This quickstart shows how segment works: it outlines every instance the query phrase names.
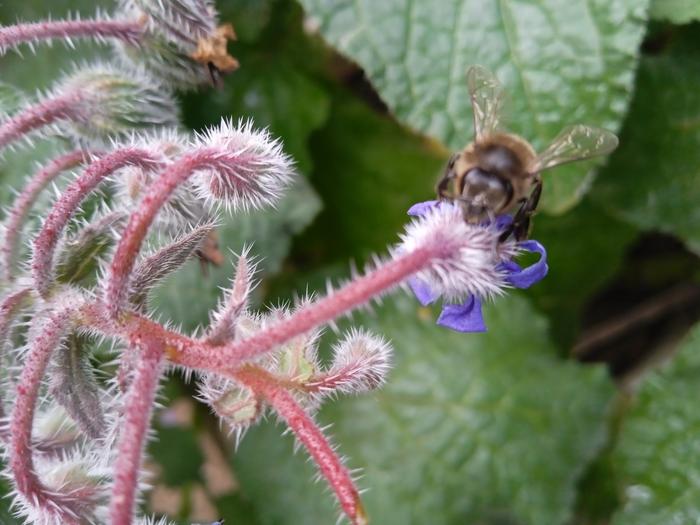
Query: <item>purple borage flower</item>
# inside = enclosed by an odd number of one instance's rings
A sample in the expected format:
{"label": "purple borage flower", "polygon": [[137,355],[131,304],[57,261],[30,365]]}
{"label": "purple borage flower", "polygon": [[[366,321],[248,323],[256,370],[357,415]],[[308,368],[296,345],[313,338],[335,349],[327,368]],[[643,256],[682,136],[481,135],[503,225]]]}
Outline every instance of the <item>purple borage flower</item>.
{"label": "purple borage flower", "polygon": [[[548,273],[546,250],[540,243],[534,240],[528,240],[517,243],[517,248],[522,251],[537,253],[541,256],[538,261],[529,266],[524,268],[512,260],[502,262],[498,265],[497,269],[503,272],[505,282],[516,288],[525,289],[542,280]],[[462,304],[444,304],[442,311],[436,324],[461,332],[486,332],[486,326],[483,318],[482,307],[483,299],[471,293]],[[424,306],[431,304],[440,298],[440,292],[434,289],[427,283],[417,277],[409,278],[409,284],[418,301]],[[415,204],[408,211],[408,215],[415,216],[423,216],[439,205],[440,201],[433,200]],[[512,219],[509,215],[499,215],[494,222],[497,230],[502,231],[511,223]]]}

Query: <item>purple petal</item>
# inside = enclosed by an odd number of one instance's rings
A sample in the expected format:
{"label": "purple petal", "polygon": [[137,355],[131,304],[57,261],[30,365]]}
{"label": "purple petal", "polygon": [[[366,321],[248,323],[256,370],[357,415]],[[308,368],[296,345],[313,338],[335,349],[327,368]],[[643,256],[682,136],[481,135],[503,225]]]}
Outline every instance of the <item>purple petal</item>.
{"label": "purple petal", "polygon": [[483,318],[481,302],[474,296],[470,296],[463,305],[445,305],[437,321],[438,325],[460,332],[486,332],[486,327]]}
{"label": "purple petal", "polygon": [[503,215],[498,215],[495,219],[494,223],[498,231],[502,231],[506,229],[511,224],[513,220],[512,216],[505,214],[501,214]]}
{"label": "purple petal", "polygon": [[520,242],[519,247],[520,248],[533,253],[539,253],[541,257],[538,261],[528,267],[523,269],[516,263],[510,261],[503,263],[503,267],[509,274],[506,279],[511,284],[517,288],[528,288],[543,279],[548,273],[547,257],[545,248],[539,242],[532,240]]}
{"label": "purple petal", "polygon": [[408,283],[419,302],[424,306],[426,306],[434,302],[438,299],[439,295],[434,292],[427,283],[415,277],[413,277],[408,279]]}
{"label": "purple petal", "polygon": [[414,204],[407,212],[408,215],[413,216],[420,216],[424,215],[439,204],[439,200],[432,200]]}

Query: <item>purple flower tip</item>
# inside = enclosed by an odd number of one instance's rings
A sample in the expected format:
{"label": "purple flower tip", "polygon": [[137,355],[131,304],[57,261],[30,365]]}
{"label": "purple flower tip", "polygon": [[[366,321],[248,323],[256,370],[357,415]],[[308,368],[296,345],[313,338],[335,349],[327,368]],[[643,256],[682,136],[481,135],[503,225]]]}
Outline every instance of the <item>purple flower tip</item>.
{"label": "purple flower tip", "polygon": [[519,248],[532,253],[536,253],[540,254],[540,259],[535,263],[523,269],[517,263],[510,261],[503,263],[502,268],[508,273],[506,280],[515,287],[523,289],[528,288],[541,280],[547,275],[548,271],[547,256],[545,248],[538,242],[534,240],[530,240],[519,243]]}
{"label": "purple flower tip", "polygon": [[413,216],[420,216],[424,215],[439,204],[439,200],[432,200],[414,204],[407,212],[408,215]]}
{"label": "purple flower tip", "polygon": [[474,296],[470,296],[464,304],[460,305],[455,305],[449,304],[444,306],[442,311],[437,321],[438,325],[460,332],[486,332],[486,327],[483,318],[481,301]]}
{"label": "purple flower tip", "polygon": [[433,291],[427,283],[415,277],[413,277],[408,280],[408,284],[421,305],[426,306],[434,302],[438,299],[438,295]]}
{"label": "purple flower tip", "polygon": [[[537,253],[541,256],[538,261],[524,269],[515,261],[505,261],[499,264],[499,269],[505,273],[505,280],[514,287],[523,289],[528,288],[543,279],[548,273],[547,255],[544,247],[538,242],[534,240],[527,240],[518,244],[519,249],[533,253]],[[486,332],[486,327],[483,319],[481,299],[472,295],[462,304],[445,304],[438,319],[436,324],[461,332]],[[429,284],[413,276],[408,283],[419,302],[424,306],[431,304],[439,298],[439,293],[432,289]],[[441,204],[437,199],[414,204],[407,213],[412,216],[422,216]],[[498,231],[503,231],[511,224],[513,219],[510,215],[499,215],[494,219],[493,224]],[[491,221],[483,223],[484,228],[490,226]]]}

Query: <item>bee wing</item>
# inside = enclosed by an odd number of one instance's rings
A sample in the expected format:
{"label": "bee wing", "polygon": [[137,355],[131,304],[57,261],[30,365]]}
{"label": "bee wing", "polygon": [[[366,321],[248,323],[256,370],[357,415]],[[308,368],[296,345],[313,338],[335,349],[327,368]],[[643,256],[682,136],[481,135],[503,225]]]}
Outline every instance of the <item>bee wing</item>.
{"label": "bee wing", "polygon": [[473,111],[475,135],[477,140],[494,132],[499,124],[503,104],[504,92],[500,83],[493,73],[482,66],[474,65],[467,70],[467,83]]}
{"label": "bee wing", "polygon": [[618,138],[611,132],[605,129],[581,125],[574,125],[564,128],[560,133],[546,149],[538,155],[534,172],[538,172],[556,166],[573,161],[586,159],[596,156],[605,155],[613,151],[618,145]]}

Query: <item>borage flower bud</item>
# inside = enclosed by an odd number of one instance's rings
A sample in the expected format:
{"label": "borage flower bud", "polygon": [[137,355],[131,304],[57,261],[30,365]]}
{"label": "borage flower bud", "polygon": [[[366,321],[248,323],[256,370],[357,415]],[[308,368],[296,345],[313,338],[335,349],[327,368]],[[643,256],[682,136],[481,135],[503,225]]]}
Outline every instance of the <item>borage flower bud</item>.
{"label": "borage flower bud", "polygon": [[218,27],[218,15],[213,3],[208,0],[185,0],[174,2],[165,2],[161,0],[119,0],[120,13],[127,19],[146,23],[147,31],[141,38],[138,46],[122,43],[118,44],[122,55],[130,60],[145,64],[148,69],[171,85],[186,88],[209,82],[217,82],[217,74],[230,72],[238,68],[238,62],[228,54],[226,47],[227,41],[235,39],[235,34],[230,23]]}
{"label": "borage flower bud", "polygon": [[[500,216],[495,221],[482,224],[469,224],[464,221],[461,209],[457,205],[445,202],[429,201],[414,205],[407,213],[420,218],[407,228],[400,250],[407,249],[442,230],[442,234],[459,235],[466,241],[457,258],[444,260],[410,279],[409,284],[419,301],[424,305],[431,304],[441,297],[447,302],[443,308],[437,324],[462,332],[481,332],[486,331],[482,313],[482,301],[501,293],[505,287],[527,288],[544,278],[548,271],[546,252],[543,246],[536,241],[532,240],[517,243],[511,240],[500,242],[499,237],[512,220],[509,216]],[[524,269],[512,260],[522,250],[540,254],[540,260]]]}
{"label": "borage flower bud", "polygon": [[334,355],[331,367],[326,371],[308,381],[304,386],[311,391],[318,392],[322,395],[326,394],[341,393],[348,394],[365,392],[380,387],[385,381],[391,365],[392,346],[382,337],[360,329],[352,329],[345,336],[333,349]]}
{"label": "borage flower bud", "polygon": [[54,494],[53,504],[60,505],[63,518],[58,518],[53,508],[39,499],[29,501],[26,495],[15,490],[13,505],[17,514],[24,517],[26,523],[67,523],[72,516],[87,523],[104,522],[104,508],[108,499],[108,492],[104,481],[110,477],[109,470],[102,465],[95,452],[89,449],[78,448],[67,454],[38,456],[36,463],[36,470],[46,489]]}
{"label": "borage flower bud", "polygon": [[115,136],[122,135],[136,129],[145,129],[163,126],[177,126],[179,119],[177,105],[170,90],[140,68],[123,68],[102,64],[98,64],[87,67],[80,68],[61,82],[57,93],[77,93],[81,99],[71,120],[71,130],[80,138],[90,140],[99,139],[105,141]]}
{"label": "borage flower bud", "polygon": [[212,411],[227,427],[229,434],[234,435],[237,447],[248,428],[260,420],[264,412],[264,406],[262,400],[256,396],[248,389],[235,383],[229,379],[216,374],[205,374],[200,380],[198,386],[198,399],[209,406]]}
{"label": "borage flower bud", "polygon": [[274,204],[293,179],[293,161],[283,151],[281,141],[272,138],[268,131],[254,129],[252,120],[243,121],[239,120],[236,125],[230,120],[223,120],[220,126],[212,128],[198,136],[195,148],[210,148],[214,153],[210,162],[211,169],[201,171],[194,180],[203,198],[222,203],[228,208],[239,209],[258,208]]}
{"label": "borage flower bud", "polygon": [[97,64],[81,67],[63,78],[51,92],[33,104],[28,105],[0,123],[0,148],[16,140],[29,138],[31,133],[53,125],[59,132],[73,137],[76,141],[103,144],[116,135],[122,135],[134,129],[150,128],[156,126],[173,126],[177,123],[178,113],[175,101],[169,89],[152,78],[143,71],[132,68],[118,68],[110,65]]}

